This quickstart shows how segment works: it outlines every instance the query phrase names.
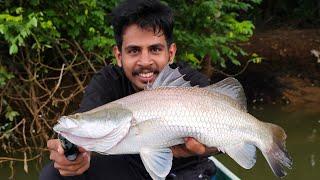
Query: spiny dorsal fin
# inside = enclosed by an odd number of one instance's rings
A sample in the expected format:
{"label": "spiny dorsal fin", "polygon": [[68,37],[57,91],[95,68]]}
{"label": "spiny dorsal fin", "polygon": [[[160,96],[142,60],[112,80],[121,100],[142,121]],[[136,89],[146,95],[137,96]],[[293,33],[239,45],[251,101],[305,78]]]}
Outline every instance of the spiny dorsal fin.
{"label": "spiny dorsal fin", "polygon": [[179,71],[178,68],[173,69],[171,68],[170,68],[169,64],[164,67],[164,68],[158,76],[152,85],[153,86],[148,86],[147,89],[154,89],[158,87],[191,87],[190,82],[183,79],[184,74],[183,76]]}
{"label": "spiny dorsal fin", "polygon": [[216,83],[206,87],[204,88],[212,92],[223,94],[233,99],[238,102],[240,106],[243,111],[247,111],[247,106],[246,97],[242,86],[238,80],[234,78],[230,77],[229,77]]}

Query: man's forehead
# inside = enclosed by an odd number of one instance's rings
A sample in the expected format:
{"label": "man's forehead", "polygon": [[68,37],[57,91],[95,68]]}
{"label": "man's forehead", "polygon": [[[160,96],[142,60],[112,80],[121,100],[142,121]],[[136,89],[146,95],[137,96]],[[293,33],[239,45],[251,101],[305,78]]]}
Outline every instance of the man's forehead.
{"label": "man's forehead", "polygon": [[132,45],[140,46],[141,45],[161,44],[166,44],[166,40],[163,32],[158,30],[154,31],[153,28],[142,28],[136,25],[129,25],[125,30],[123,34],[123,45],[127,46]]}
{"label": "man's forehead", "polygon": [[164,35],[163,30],[161,28],[157,27],[148,26],[142,27],[136,24],[131,24],[124,28],[123,35],[124,35],[129,31],[140,31],[145,32],[152,33],[156,36],[157,36],[161,37],[160,36]]}

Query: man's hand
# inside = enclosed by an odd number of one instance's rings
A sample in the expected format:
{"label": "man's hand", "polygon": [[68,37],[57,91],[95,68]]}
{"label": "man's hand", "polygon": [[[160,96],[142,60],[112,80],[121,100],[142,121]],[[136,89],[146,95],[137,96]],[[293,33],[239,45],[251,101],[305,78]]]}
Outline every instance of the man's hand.
{"label": "man's hand", "polygon": [[47,146],[50,152],[50,159],[54,162],[54,166],[59,172],[62,176],[71,176],[80,175],[86,171],[89,168],[90,164],[90,153],[86,151],[82,148],[79,148],[79,152],[80,152],[76,160],[72,161],[67,160],[64,154],[64,151],[59,140],[57,139],[52,139],[47,142]]}
{"label": "man's hand", "polygon": [[215,154],[219,153],[219,150],[217,148],[213,147],[209,148],[210,147],[207,147],[196,140],[193,138],[189,137],[184,139],[185,143],[185,144],[178,145],[171,147],[172,153],[173,151],[173,156],[177,158],[194,156],[196,155],[200,155],[202,156]]}

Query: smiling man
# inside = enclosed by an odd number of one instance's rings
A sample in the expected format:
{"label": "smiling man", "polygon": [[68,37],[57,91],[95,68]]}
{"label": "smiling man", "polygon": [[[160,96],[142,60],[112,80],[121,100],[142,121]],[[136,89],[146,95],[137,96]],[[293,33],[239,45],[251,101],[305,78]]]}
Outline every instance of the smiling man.
{"label": "smiling man", "polygon": [[162,30],[154,29],[151,27],[140,28],[138,24],[132,24],[125,28],[122,36],[123,40],[122,42],[122,46],[118,46],[114,47],[114,53],[117,60],[118,66],[122,67],[124,71],[126,76],[132,84],[133,88],[137,91],[142,90],[148,83],[152,83],[155,79],[161,70],[168,62],[170,63],[172,62],[176,52],[176,46],[174,43],[168,44],[162,31]]}
{"label": "smiling man", "polygon": [[[83,112],[134,93],[143,90],[148,84],[153,83],[160,72],[169,62],[172,68],[179,67],[180,72],[185,75],[185,79],[191,82],[192,85],[207,86],[209,82],[208,78],[196,71],[182,64],[177,64],[173,63],[176,51],[176,45],[173,41],[173,15],[170,8],[156,0],[128,0],[123,2],[112,11],[112,24],[114,28],[115,39],[117,44],[113,50],[115,57],[117,61],[117,65],[110,65],[105,67],[96,74],[94,76],[86,89],[78,112]],[[80,147],[79,150],[80,153],[75,161],[68,161],[65,157],[60,141],[56,139],[52,139],[47,142],[48,149],[50,150],[50,158],[53,162],[44,167],[40,175],[40,180],[77,179],[149,179],[151,178],[145,169],[139,155],[123,155],[113,156],[93,155]],[[207,179],[215,173],[215,167],[213,163],[206,158],[207,155],[218,152],[216,148],[208,148],[198,142],[194,138],[185,137],[185,143],[171,148],[173,152],[174,157],[172,169],[167,179]]]}

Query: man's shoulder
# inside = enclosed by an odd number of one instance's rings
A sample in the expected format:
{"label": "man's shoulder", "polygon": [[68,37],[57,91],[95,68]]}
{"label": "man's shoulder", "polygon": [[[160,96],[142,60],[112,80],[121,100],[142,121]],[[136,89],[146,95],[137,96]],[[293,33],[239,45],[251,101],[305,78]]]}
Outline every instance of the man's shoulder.
{"label": "man's shoulder", "polygon": [[98,77],[100,76],[106,80],[116,80],[116,81],[123,78],[125,76],[123,70],[119,66],[112,64],[110,64],[105,66],[95,74],[94,77]]}
{"label": "man's shoulder", "polygon": [[131,87],[129,82],[125,76],[122,69],[116,65],[107,65],[100,70],[94,75],[84,91],[84,95],[81,103],[78,112],[83,112],[104,104],[115,100],[130,94],[131,92]]}

